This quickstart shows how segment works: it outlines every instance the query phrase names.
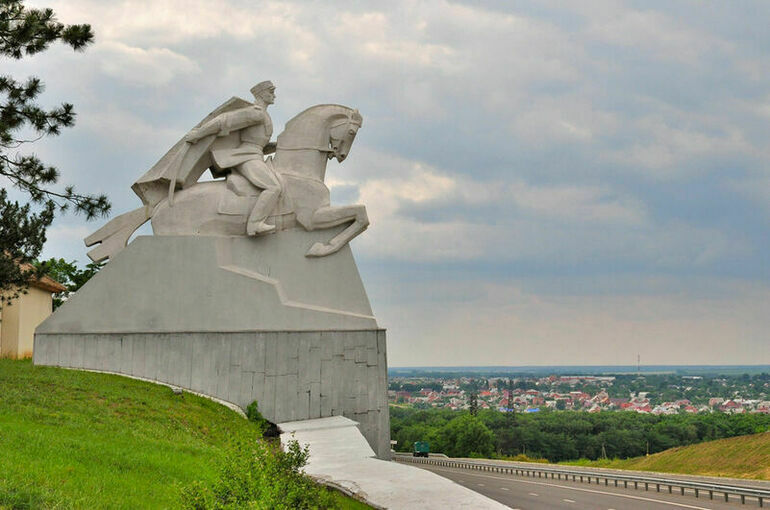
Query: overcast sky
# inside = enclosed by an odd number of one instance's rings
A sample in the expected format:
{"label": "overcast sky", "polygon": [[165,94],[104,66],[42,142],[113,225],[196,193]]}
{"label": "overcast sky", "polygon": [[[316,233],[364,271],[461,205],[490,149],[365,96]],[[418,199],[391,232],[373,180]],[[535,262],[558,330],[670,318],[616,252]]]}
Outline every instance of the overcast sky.
{"label": "overcast sky", "polygon": [[[387,328],[390,365],[635,364],[638,353],[643,364],[770,364],[770,83],[770,2],[514,1],[265,2],[222,0],[67,0],[35,3],[54,8],[63,23],[91,23],[97,40],[84,54],[60,47],[17,63],[2,62],[3,70],[18,77],[35,72],[47,83],[43,104],[71,101],[79,114],[76,127],[34,145],[35,152],[84,192],[107,192],[116,215],[141,205],[129,187],[186,131],[232,94],[248,98],[251,85],[270,78],[277,86],[277,101],[271,109],[277,135],[292,116],[314,103],[339,103],[360,109],[365,122],[345,163],[331,162],[326,175],[334,204],[365,203],[373,225],[351,244],[380,326]],[[103,224],[67,214],[51,227],[44,255],[87,261],[82,238]]]}

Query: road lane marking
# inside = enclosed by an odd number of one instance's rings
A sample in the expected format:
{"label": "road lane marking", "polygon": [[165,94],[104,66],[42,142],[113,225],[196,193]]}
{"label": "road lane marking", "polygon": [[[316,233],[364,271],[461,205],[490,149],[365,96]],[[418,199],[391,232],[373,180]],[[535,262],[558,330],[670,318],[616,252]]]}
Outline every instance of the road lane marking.
{"label": "road lane marking", "polygon": [[486,485],[481,483],[480,483],[476,484],[481,487],[483,487]]}
{"label": "road lane marking", "polygon": [[509,491],[511,489],[504,487],[500,487],[501,490]]}
{"label": "road lane marking", "polygon": [[575,503],[575,501],[570,499],[563,499],[564,502],[571,503]]}
{"label": "road lane marking", "polygon": [[530,492],[529,495],[532,496],[538,497],[538,494],[536,493]]}
{"label": "road lane marking", "polygon": [[[525,483],[567,489],[590,493],[619,497],[624,498],[657,503],[695,510],[712,510],[708,508],[652,498],[636,496],[626,494],[609,492],[561,485],[548,483],[493,476],[474,473],[465,473],[466,476],[472,476],[488,478],[516,483]],[[441,471],[451,473],[458,473],[456,471],[445,469],[433,468],[432,471]]]}

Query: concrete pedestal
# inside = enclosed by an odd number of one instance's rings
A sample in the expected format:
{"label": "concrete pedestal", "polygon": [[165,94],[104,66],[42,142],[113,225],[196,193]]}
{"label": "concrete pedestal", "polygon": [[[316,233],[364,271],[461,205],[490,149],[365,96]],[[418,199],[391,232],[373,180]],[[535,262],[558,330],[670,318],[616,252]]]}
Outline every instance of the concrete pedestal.
{"label": "concrete pedestal", "polygon": [[359,423],[360,430],[380,459],[390,457],[385,331],[378,328],[348,246],[332,256],[312,260],[303,255],[313,242],[330,238],[330,232],[307,232],[296,230],[256,239],[237,237],[158,236],[137,238],[35,331],[34,364],[108,371],[164,382],[222,399],[244,408],[256,399],[265,418],[276,423],[342,415]]}

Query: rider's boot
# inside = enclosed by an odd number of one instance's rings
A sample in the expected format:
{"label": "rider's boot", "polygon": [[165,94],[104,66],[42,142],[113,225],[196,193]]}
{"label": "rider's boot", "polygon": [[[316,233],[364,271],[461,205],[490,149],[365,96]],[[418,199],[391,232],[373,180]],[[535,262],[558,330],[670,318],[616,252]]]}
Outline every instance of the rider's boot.
{"label": "rider's boot", "polygon": [[263,221],[259,221],[255,222],[247,222],[247,235],[251,236],[255,236],[274,232],[276,229],[276,225],[271,225]]}
{"label": "rider's boot", "polygon": [[260,194],[247,222],[247,235],[252,236],[270,233],[276,230],[275,225],[267,224],[265,221],[270,212],[272,212],[280,196],[280,188],[269,188],[263,190]]}

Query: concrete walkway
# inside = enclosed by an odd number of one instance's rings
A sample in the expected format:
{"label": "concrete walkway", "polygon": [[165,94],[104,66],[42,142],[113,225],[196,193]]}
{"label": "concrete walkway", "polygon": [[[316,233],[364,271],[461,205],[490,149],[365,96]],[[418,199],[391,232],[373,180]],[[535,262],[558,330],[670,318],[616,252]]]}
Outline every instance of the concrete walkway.
{"label": "concrete walkway", "polygon": [[278,424],[281,434],[282,445],[295,438],[301,445],[310,445],[310,458],[304,470],[309,475],[322,483],[338,488],[377,508],[410,509],[503,509],[507,507],[438,475],[410,466],[376,459],[374,452],[357,428],[356,422],[341,416]]}

